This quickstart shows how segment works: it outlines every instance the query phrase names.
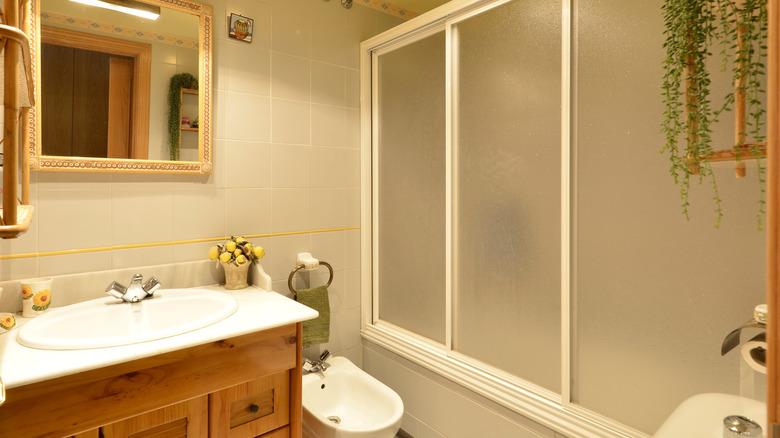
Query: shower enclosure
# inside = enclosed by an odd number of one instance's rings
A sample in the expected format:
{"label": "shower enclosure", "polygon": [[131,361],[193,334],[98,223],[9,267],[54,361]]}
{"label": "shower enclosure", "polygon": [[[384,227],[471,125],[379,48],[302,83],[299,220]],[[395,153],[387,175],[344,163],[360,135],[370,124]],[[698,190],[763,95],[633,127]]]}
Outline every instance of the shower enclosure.
{"label": "shower enclosure", "polygon": [[[678,404],[693,394],[720,391],[763,399],[765,383],[733,354],[720,357],[721,337],[750,317],[754,306],[765,301],[765,233],[758,228],[759,185],[754,164],[748,164],[748,178],[736,180],[730,163],[714,169],[727,215],[719,230],[714,225],[709,185],[691,187],[690,221],[682,217],[678,194],[661,149],[663,32],[662,0],[453,0],[443,7],[362,43],[363,149],[363,337],[545,425],[572,436],[617,437],[651,435]],[[728,122],[716,126],[713,139],[728,148],[734,132]],[[713,95],[724,94],[732,87],[727,72],[713,78]]]}

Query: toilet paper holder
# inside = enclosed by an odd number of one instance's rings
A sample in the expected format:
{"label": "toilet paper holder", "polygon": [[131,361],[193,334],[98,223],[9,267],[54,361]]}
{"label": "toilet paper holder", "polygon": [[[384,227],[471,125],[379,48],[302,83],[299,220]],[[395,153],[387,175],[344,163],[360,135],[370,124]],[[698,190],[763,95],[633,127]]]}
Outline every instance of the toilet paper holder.
{"label": "toilet paper holder", "polygon": [[[721,346],[721,355],[723,356],[733,349],[742,344],[741,340],[741,333],[744,329],[753,328],[764,330],[766,329],[766,324],[753,320],[749,320],[726,335]],[[762,337],[765,339],[765,332],[755,336],[746,342],[757,340],[759,340],[755,338]]]}
{"label": "toilet paper holder", "polygon": [[[729,333],[724,337],[721,347],[721,355],[723,356],[738,346],[743,345],[742,350],[742,354],[743,358],[754,370],[762,373],[766,373],[766,326],[767,316],[766,305],[758,305],[754,311],[754,317]],[[761,330],[761,332],[742,343],[741,336],[743,330],[752,328]]]}

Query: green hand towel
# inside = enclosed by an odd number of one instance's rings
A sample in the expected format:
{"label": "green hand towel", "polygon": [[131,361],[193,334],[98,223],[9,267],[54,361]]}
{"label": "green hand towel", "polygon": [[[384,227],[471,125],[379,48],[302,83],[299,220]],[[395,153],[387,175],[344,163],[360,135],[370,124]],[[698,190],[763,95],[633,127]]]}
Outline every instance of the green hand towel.
{"label": "green hand towel", "polygon": [[311,345],[325,343],[329,342],[330,316],[330,311],[327,285],[313,288],[300,290],[297,293],[297,301],[319,312],[318,318],[303,322],[303,347],[307,347]]}

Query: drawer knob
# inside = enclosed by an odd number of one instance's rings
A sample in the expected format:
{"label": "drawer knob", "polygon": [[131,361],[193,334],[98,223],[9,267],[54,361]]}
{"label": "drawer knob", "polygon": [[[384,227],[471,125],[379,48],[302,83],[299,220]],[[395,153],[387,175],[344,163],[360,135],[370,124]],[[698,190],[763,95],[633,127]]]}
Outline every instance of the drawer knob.
{"label": "drawer knob", "polygon": [[255,413],[259,412],[260,408],[260,407],[258,404],[254,403],[252,404],[250,404],[248,408],[251,413]]}

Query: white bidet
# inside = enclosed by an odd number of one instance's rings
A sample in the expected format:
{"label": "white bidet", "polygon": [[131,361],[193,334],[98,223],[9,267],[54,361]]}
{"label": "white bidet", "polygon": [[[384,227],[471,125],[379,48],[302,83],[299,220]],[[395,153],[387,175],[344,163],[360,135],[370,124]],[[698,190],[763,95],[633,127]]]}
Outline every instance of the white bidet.
{"label": "white bidet", "polygon": [[403,411],[403,402],[397,393],[343,357],[334,357],[328,360],[330,366],[325,372],[311,373],[303,376],[303,426],[304,438],[393,438],[400,427]]}

